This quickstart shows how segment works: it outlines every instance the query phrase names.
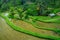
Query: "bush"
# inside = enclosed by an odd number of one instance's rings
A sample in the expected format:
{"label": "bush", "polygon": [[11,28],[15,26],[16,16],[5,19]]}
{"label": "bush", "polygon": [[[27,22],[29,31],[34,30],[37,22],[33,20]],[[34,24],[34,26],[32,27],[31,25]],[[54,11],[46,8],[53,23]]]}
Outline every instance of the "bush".
{"label": "bush", "polygon": [[55,14],[59,12],[60,12],[60,8],[56,9],[54,9],[53,13],[55,13]]}
{"label": "bush", "polygon": [[33,15],[31,16],[37,15],[36,7],[38,7],[34,4],[33,3],[29,4],[25,4],[25,7],[24,7],[27,11],[28,15]]}

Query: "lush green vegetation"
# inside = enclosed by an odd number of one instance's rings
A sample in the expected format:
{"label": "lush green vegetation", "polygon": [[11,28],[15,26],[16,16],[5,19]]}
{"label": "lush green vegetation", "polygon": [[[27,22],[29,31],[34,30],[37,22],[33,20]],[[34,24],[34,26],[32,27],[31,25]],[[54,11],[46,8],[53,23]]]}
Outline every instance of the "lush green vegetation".
{"label": "lush green vegetation", "polygon": [[[45,15],[45,16],[51,13],[55,13],[56,14],[58,12],[60,12],[59,10],[60,10],[59,6],[60,7],[59,3],[60,5],[60,0],[53,0],[55,1],[51,0],[50,1],[48,0],[33,0],[35,1],[29,0],[17,0],[19,1],[15,0],[7,0],[3,1],[5,0],[0,0],[0,5],[1,9],[0,7],[0,12],[4,12],[8,11],[11,12],[11,16],[13,14],[14,15],[15,14],[19,14],[20,16],[24,14],[25,16],[25,14],[28,15],[39,15],[37,16],[41,15]],[[27,11],[27,13],[24,12]],[[29,3],[28,4],[28,2],[29,2]]]}
{"label": "lush green vegetation", "polygon": [[[38,25],[37,25],[36,21],[48,23],[59,23],[60,25],[60,0],[0,0],[0,16],[2,17],[6,20],[7,24],[11,26],[13,29],[18,31],[21,32],[35,36],[41,38],[45,38],[49,39],[60,40],[60,37],[52,36],[48,35],[40,34],[30,31],[26,30],[22,28],[19,28],[13,24],[13,23],[9,21],[9,19],[13,19],[22,20],[28,23],[30,23],[35,27],[39,29],[48,30],[56,32],[60,34],[60,29],[52,28],[45,28],[41,27]],[[2,16],[2,15],[3,15],[4,16]]]}
{"label": "lush green vegetation", "polygon": [[0,15],[3,19],[4,18],[7,24],[11,26],[10,27],[17,31],[25,33],[36,37],[48,39],[55,40],[60,40],[60,37],[53,36],[41,34],[30,31],[26,30],[22,28],[20,28],[15,25],[10,21],[9,22],[9,18],[2,15]]}

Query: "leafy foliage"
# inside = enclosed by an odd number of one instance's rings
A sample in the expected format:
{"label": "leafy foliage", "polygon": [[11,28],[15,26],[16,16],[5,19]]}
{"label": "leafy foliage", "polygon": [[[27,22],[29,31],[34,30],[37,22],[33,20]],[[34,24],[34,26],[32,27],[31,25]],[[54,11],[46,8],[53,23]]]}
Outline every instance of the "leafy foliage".
{"label": "leafy foliage", "polygon": [[[59,6],[60,7],[59,3],[60,5],[60,0],[49,0],[51,1],[47,0],[0,0],[0,12],[9,11],[10,11],[11,15],[9,16],[14,16],[11,18],[14,18],[15,14],[18,14],[19,15],[19,19],[25,18],[29,16],[35,16],[39,15],[38,16],[42,15],[46,15],[45,16],[49,14],[50,13],[55,13],[60,12],[59,10],[60,10]],[[50,8],[51,8],[51,9],[50,10]]]}

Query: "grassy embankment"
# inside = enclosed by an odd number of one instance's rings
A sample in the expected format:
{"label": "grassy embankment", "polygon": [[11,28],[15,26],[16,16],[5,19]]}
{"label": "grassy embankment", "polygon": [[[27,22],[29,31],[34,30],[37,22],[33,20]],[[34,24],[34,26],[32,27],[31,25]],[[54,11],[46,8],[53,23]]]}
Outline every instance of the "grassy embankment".
{"label": "grassy embankment", "polygon": [[56,16],[51,18],[52,17],[44,16],[31,16],[31,18],[38,21],[44,22],[47,23],[45,22],[50,23],[60,23],[60,22],[59,19],[60,21],[60,16]]}

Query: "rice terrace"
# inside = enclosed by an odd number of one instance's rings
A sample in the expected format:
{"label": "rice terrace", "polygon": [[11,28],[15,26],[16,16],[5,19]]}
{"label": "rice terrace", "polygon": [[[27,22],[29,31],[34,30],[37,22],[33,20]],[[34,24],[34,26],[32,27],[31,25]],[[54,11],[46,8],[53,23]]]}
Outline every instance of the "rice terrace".
{"label": "rice terrace", "polygon": [[0,40],[60,40],[60,0],[0,0]]}

